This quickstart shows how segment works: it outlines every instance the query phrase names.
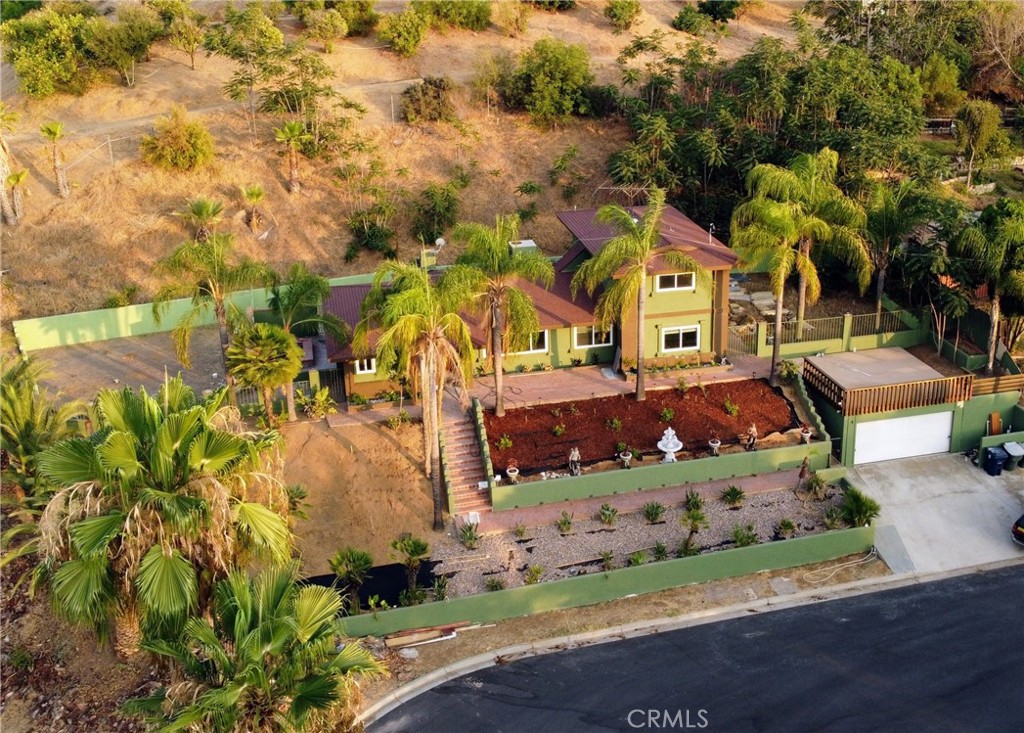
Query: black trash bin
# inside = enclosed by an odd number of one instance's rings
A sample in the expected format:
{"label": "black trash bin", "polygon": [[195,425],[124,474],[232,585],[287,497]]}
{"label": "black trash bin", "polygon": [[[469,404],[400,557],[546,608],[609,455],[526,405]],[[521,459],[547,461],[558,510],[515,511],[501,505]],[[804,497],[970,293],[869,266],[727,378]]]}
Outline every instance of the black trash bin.
{"label": "black trash bin", "polygon": [[1008,458],[1008,454],[1001,446],[990,446],[985,449],[983,465],[984,470],[991,476],[1000,476],[1004,465]]}

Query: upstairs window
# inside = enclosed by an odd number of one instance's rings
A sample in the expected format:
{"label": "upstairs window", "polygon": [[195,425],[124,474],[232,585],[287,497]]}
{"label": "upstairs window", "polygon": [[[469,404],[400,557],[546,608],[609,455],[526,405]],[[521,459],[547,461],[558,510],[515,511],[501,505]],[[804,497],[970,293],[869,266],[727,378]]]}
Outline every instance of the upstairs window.
{"label": "upstairs window", "polygon": [[656,289],[659,292],[674,291],[686,291],[695,289],[695,274],[692,272],[664,274],[657,276]]}

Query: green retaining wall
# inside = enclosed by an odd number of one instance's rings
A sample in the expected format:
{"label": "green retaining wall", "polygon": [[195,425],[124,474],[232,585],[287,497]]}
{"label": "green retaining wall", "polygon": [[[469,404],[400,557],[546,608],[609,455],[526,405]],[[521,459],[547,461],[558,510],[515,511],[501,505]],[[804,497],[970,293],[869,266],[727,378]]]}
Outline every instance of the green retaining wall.
{"label": "green retaining wall", "polygon": [[480,448],[484,471],[489,489],[493,491],[495,484],[493,465],[491,458],[483,414],[483,408],[481,403],[478,398],[473,398],[472,406],[474,421],[476,428],[477,441]]}
{"label": "green retaining wall", "polygon": [[874,528],[866,527],[836,531],[671,560],[486,593],[443,601],[344,618],[342,622],[346,634],[356,637],[370,635],[378,636],[402,630],[462,622],[483,623],[555,610],[585,606],[633,595],[650,593],[686,585],[830,560],[869,550],[874,542]]}
{"label": "green retaining wall", "polygon": [[[14,321],[12,325],[22,353],[61,346],[67,346],[132,336],[139,336],[171,331],[180,317],[192,308],[190,299],[177,299],[169,302],[167,311],[157,324],[151,302],[116,308],[88,311]],[[240,309],[264,309],[268,307],[269,291],[263,288],[236,292],[229,299]],[[370,283],[373,274],[334,278],[329,281],[332,286]],[[205,317],[196,322],[196,326],[213,325],[215,320],[211,307]]]}
{"label": "green retaining wall", "polygon": [[[975,372],[985,367],[987,363],[987,354],[969,354],[955,347],[955,343],[944,339],[941,352],[944,357],[951,360],[958,366],[970,372]],[[934,337],[930,340],[934,346]]]}
{"label": "green retaining wall", "polygon": [[568,477],[522,483],[515,485],[496,485],[492,491],[493,510],[498,511],[564,501],[616,495],[621,493],[657,489],[673,486],[768,473],[798,467],[806,456],[813,471],[829,466],[830,441],[818,441],[811,443],[687,460],[669,464],[641,465],[628,470],[615,470],[576,477]]}

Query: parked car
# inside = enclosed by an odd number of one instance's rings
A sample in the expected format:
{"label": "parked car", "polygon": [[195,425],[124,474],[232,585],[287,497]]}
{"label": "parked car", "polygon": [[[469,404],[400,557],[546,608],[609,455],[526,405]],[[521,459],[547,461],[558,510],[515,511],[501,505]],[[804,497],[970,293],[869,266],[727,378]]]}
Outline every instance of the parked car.
{"label": "parked car", "polygon": [[1024,545],[1024,515],[1016,520],[1011,530],[1012,539],[1019,544]]}

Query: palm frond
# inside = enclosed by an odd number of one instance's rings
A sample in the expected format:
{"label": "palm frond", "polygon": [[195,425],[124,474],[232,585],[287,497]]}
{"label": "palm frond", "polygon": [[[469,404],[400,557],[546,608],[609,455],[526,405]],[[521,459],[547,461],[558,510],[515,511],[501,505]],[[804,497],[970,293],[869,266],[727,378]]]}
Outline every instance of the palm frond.
{"label": "palm frond", "polygon": [[158,621],[183,618],[195,608],[198,598],[198,580],[196,570],[188,560],[177,550],[167,551],[159,545],[153,545],[140,562],[135,581],[139,600],[143,607],[147,617],[154,617]]}
{"label": "palm frond", "polygon": [[270,555],[276,563],[285,563],[291,555],[291,533],[284,518],[263,505],[249,502],[239,502],[235,507],[235,520],[240,532],[256,550]]}

